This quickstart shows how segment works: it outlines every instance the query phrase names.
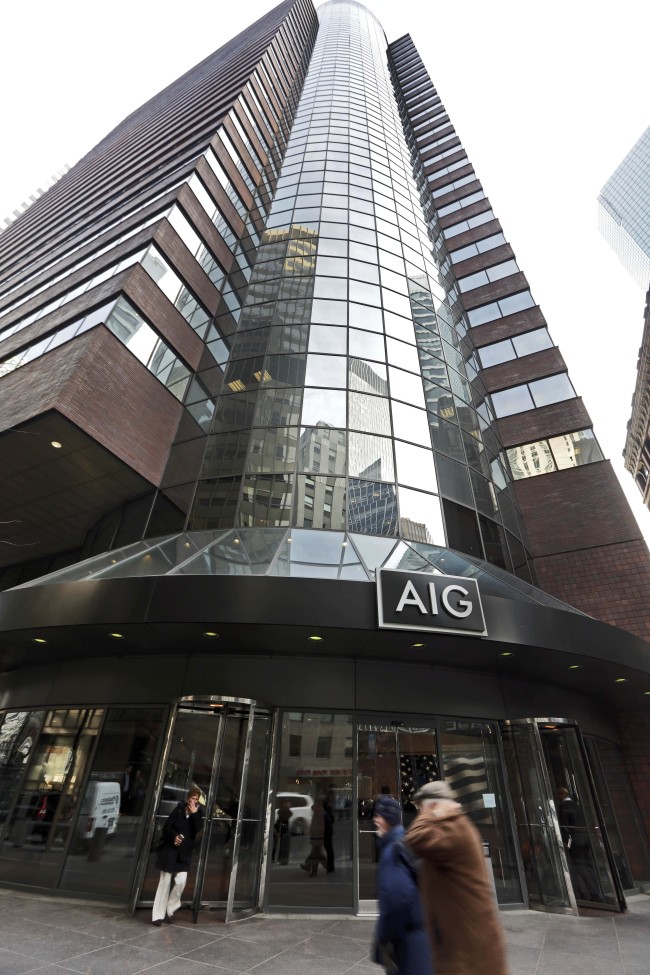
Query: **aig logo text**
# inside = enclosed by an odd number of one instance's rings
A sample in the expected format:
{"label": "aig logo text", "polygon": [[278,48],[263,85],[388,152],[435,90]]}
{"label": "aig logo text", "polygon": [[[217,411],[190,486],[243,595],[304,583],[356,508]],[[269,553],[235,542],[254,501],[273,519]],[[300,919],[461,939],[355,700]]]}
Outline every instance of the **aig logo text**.
{"label": "aig logo text", "polygon": [[379,569],[377,575],[378,615],[380,628],[426,630],[482,636],[487,634],[477,581],[473,579],[423,573],[412,573],[395,570]]}

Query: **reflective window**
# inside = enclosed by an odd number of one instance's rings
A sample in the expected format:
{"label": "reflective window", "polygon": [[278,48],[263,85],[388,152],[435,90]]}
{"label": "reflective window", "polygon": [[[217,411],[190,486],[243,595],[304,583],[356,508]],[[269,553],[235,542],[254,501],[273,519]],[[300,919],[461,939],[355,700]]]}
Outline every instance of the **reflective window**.
{"label": "reflective window", "polygon": [[397,474],[397,479],[400,484],[406,485],[428,491],[438,491],[436,472],[431,450],[398,440],[395,440],[395,447]]}
{"label": "reflective window", "polygon": [[565,434],[545,440],[525,444],[507,449],[507,456],[513,478],[518,479],[549,473],[558,469],[564,469],[597,462],[603,459],[603,455],[591,429],[586,429]]}
{"label": "reflective window", "polygon": [[496,417],[502,417],[532,409],[535,405],[527,385],[523,385],[500,391],[501,392],[492,393],[491,398]]}
{"label": "reflective window", "polygon": [[[352,736],[352,717],[346,714],[328,715],[325,723],[321,714],[306,712],[299,715],[284,713],[282,722],[274,823],[288,822],[287,828],[277,836],[269,884],[269,902],[274,907],[351,908],[352,904]],[[300,742],[299,774],[296,775],[296,752],[297,738]],[[330,881],[335,875],[336,883]]]}
{"label": "reflective window", "polygon": [[165,712],[159,708],[112,708],[108,712],[80,804],[75,840],[69,852],[60,886],[65,890],[102,894],[123,899],[128,896],[148,820],[145,800],[154,784],[158,745],[163,733]]}
{"label": "reflective window", "polygon": [[575,396],[575,392],[566,372],[558,375],[551,376],[529,383],[529,387],[536,407],[539,407],[565,400]]}
{"label": "reflective window", "polygon": [[554,346],[546,328],[540,328],[497,343],[481,347],[478,352],[482,367],[486,368],[518,357],[522,357]]}
{"label": "reflective window", "polygon": [[451,252],[450,255],[452,262],[458,263],[477,255],[488,251],[506,243],[505,236],[501,233],[497,233],[489,236],[481,240]]}
{"label": "reflective window", "polygon": [[310,354],[307,358],[307,365],[305,379],[305,385],[336,387],[345,388],[347,384],[346,358],[342,356],[334,356]]}
{"label": "reflective window", "polygon": [[534,306],[535,303],[529,291],[525,291],[488,304],[480,306],[467,312],[467,316],[471,328]]}
{"label": "reflective window", "polygon": [[398,487],[401,535],[406,538],[431,544],[445,545],[443,522],[440,500],[437,496],[410,489],[405,487]]}
{"label": "reflective window", "polygon": [[302,424],[306,426],[316,426],[323,422],[334,427],[346,428],[346,395],[344,391],[309,388],[304,391],[302,418]]}
{"label": "reflective window", "polygon": [[392,444],[391,439],[351,432],[349,436],[348,461],[348,472],[351,477],[360,477],[382,481],[395,481]]}
{"label": "reflective window", "polygon": [[[59,709],[47,712],[35,744],[25,748],[25,766],[11,813],[6,824],[0,855],[0,877],[6,882],[50,888],[56,887],[67,850],[73,850],[87,839],[89,823],[81,789],[86,774],[88,761],[97,736],[103,714],[103,710]],[[119,784],[114,783],[108,791],[111,799],[104,806],[113,812],[106,816],[106,840],[109,830],[115,832],[119,816],[120,798]]]}
{"label": "reflective window", "polygon": [[394,428],[394,437],[429,447],[431,443],[427,419],[427,415],[425,411],[403,403],[392,401],[391,406]]}
{"label": "reflective window", "polygon": [[458,280],[458,287],[461,292],[466,292],[495,281],[515,273],[519,270],[515,260],[510,260],[462,278]]}

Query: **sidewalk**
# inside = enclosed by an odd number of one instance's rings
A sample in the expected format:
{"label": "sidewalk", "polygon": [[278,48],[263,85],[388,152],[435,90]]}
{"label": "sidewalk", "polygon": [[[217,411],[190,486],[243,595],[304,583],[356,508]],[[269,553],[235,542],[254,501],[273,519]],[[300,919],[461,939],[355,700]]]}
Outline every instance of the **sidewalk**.
{"label": "sidewalk", "polygon": [[[157,929],[150,924],[150,912],[139,911],[133,918],[122,910],[25,895],[3,889],[0,893],[0,975],[22,975],[36,971],[41,975],[134,975],[141,972],[162,975],[233,975],[238,972],[259,975],[380,975],[381,970],[367,959],[374,921],[365,919],[261,916],[226,926],[207,910],[193,926],[187,912],[180,912],[180,921]],[[629,914],[582,918],[513,910],[501,914],[508,942],[511,975],[650,975],[650,896],[639,895],[629,899]]]}

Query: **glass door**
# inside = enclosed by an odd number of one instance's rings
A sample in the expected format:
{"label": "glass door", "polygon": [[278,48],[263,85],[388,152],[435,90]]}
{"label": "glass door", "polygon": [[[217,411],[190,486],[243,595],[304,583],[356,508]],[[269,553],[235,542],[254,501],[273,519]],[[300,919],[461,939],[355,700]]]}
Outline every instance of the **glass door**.
{"label": "glass door", "polygon": [[612,910],[625,910],[625,902],[599,806],[587,757],[577,727],[562,719],[523,719],[503,724],[503,738],[518,832],[531,906],[553,911],[578,913],[579,906]]}
{"label": "glass door", "polygon": [[435,727],[424,720],[421,724],[408,725],[405,721],[380,718],[359,723],[357,730],[357,814],[358,910],[359,914],[376,913],[376,872],[379,852],[376,832],[372,819],[375,802],[384,796],[396,798],[402,805],[404,825],[407,829],[417,811],[411,800],[412,795],[423,785],[438,778],[437,738]]}
{"label": "glass door", "polygon": [[200,789],[205,827],[197,843],[182,902],[191,908],[195,921],[201,908],[220,909],[228,921],[260,910],[260,880],[265,837],[270,741],[270,712],[251,703],[214,698],[210,699],[187,699],[179,706],[169,738],[146,870],[141,892],[140,906],[153,902],[159,874],[155,866],[157,846],[165,820],[192,787]]}
{"label": "glass door", "polygon": [[539,725],[542,745],[554,794],[560,831],[577,905],[614,910],[625,910],[625,901],[617,872],[614,867],[609,840],[604,829],[590,770],[577,727],[546,722]]}
{"label": "glass door", "polygon": [[536,721],[524,721],[504,722],[502,733],[505,758],[512,793],[515,821],[531,906],[562,913],[577,913],[577,909],[560,834],[550,781],[544,758],[539,731]]}

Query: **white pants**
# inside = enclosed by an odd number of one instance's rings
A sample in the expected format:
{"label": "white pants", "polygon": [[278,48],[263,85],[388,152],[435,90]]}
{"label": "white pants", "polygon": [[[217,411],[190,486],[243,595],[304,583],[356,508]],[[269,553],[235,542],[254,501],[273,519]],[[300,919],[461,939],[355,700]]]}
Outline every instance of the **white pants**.
{"label": "white pants", "polygon": [[[181,896],[187,880],[187,872],[172,874],[161,870],[153,907],[152,916],[153,921],[164,919],[165,915],[173,916],[180,906]],[[175,879],[170,891],[171,883],[173,875]]]}

